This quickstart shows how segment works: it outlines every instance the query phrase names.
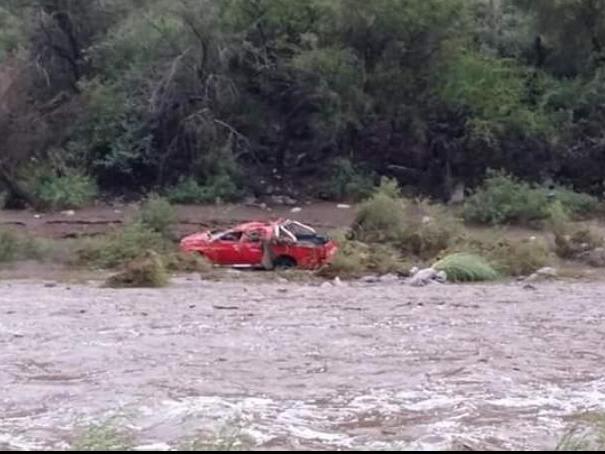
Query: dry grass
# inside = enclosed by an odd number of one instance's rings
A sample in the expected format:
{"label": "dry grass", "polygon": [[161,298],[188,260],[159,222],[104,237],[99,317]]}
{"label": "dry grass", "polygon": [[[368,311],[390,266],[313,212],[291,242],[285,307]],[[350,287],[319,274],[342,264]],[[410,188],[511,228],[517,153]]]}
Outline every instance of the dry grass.
{"label": "dry grass", "polygon": [[154,288],[165,287],[168,283],[169,279],[164,265],[160,256],[153,251],[149,250],[144,256],[129,263],[124,270],[108,278],[106,282],[106,287],[117,288],[141,288],[145,287]]}
{"label": "dry grass", "polygon": [[194,253],[174,252],[165,255],[163,258],[166,268],[170,272],[198,273],[207,274],[213,270],[212,264],[205,258],[199,254]]}
{"label": "dry grass", "polygon": [[389,244],[369,244],[358,241],[350,240],[339,240],[339,250],[331,262],[316,272],[318,276],[331,279],[337,277],[344,279],[353,279],[372,274],[384,275],[390,273],[401,275],[407,275],[411,267],[409,263],[402,257],[394,246]]}

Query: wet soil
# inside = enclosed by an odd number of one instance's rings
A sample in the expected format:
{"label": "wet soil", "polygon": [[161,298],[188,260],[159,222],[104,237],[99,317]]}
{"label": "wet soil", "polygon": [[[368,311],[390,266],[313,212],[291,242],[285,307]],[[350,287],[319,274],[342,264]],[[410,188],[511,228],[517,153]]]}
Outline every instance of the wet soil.
{"label": "wet soil", "polygon": [[[180,237],[206,228],[224,228],[239,223],[254,220],[289,218],[304,222],[324,231],[351,225],[354,215],[353,208],[339,208],[336,203],[320,202],[308,205],[302,204],[299,211],[292,212],[293,207],[279,205],[262,208],[254,206],[237,205],[181,206],[176,207],[178,222],[174,232]],[[60,239],[105,233],[129,221],[137,214],[138,204],[114,206],[99,206],[70,212],[39,213],[27,210],[8,210],[0,211],[0,226],[9,227],[27,232],[35,236]]]}

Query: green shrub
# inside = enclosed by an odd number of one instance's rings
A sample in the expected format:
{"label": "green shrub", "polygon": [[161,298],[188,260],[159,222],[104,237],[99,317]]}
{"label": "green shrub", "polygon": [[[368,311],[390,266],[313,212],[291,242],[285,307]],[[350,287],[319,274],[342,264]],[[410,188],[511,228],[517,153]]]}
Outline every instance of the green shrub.
{"label": "green shrub", "polygon": [[466,221],[483,224],[526,223],[533,221],[548,219],[551,215],[553,205],[557,205],[556,210],[562,209],[569,215],[576,217],[586,216],[595,211],[598,205],[598,200],[594,197],[587,194],[579,193],[567,188],[559,187],[551,191],[544,187],[533,186],[502,173],[491,172],[486,180],[466,202],[464,208],[464,216]]}
{"label": "green shrub", "polygon": [[54,210],[70,208],[82,208],[92,203],[98,193],[98,189],[96,184],[93,179],[85,175],[73,174],[57,177],[46,177],[37,182],[34,192],[42,207]]}
{"label": "green shrub", "polygon": [[396,241],[400,239],[405,228],[405,203],[399,196],[399,191],[396,183],[389,180],[383,180],[382,184],[376,190],[373,195],[360,206],[356,214],[352,230],[353,236],[356,240],[367,242]]}
{"label": "green shrub", "polygon": [[165,237],[170,237],[172,227],[176,222],[177,218],[175,209],[172,206],[169,201],[156,195],[150,195],[143,204],[139,213],[139,222],[143,225]]}
{"label": "green shrub", "polygon": [[574,217],[579,218],[588,216],[593,213],[598,208],[599,202],[597,198],[588,194],[576,192],[570,189],[562,187],[558,187],[553,191],[553,195],[556,201],[560,202],[564,209]]}
{"label": "green shrub", "polygon": [[464,217],[466,221],[483,224],[524,223],[536,220],[542,220],[547,218],[549,201],[547,193],[542,190],[536,190],[528,184],[501,173],[492,173],[476,191],[464,204]]}
{"label": "green shrub", "polygon": [[124,270],[108,278],[105,285],[112,288],[142,288],[146,287],[153,288],[165,287],[168,283],[168,276],[164,265],[159,254],[149,249],[142,257],[129,262]]}
{"label": "green shrub", "polygon": [[191,204],[214,203],[218,201],[232,201],[236,200],[240,197],[240,193],[235,183],[231,177],[225,174],[221,174],[214,177],[210,178],[206,185],[200,185],[195,179],[191,178],[186,179],[167,191],[166,196],[171,203],[186,204]]}
{"label": "green shrub", "polygon": [[477,255],[466,253],[456,253],[447,256],[433,265],[434,269],[445,272],[449,281],[456,282],[489,281],[498,279],[498,274],[485,259]]}
{"label": "green shrub", "polygon": [[79,250],[78,253],[80,263],[84,263],[103,268],[113,268],[122,265],[139,257],[143,251],[150,249],[162,253],[166,252],[171,250],[172,246],[162,235],[146,226],[138,222],[129,225],[104,237],[92,239]]}
{"label": "green shrub", "polygon": [[322,188],[322,193],[330,199],[359,201],[370,196],[374,188],[374,182],[372,176],[358,171],[348,159],[344,158],[339,158],[332,163],[329,175],[326,182]]}
{"label": "green shrub", "polygon": [[4,191],[0,191],[0,210],[4,209],[6,206],[6,205],[8,198],[8,193]]}

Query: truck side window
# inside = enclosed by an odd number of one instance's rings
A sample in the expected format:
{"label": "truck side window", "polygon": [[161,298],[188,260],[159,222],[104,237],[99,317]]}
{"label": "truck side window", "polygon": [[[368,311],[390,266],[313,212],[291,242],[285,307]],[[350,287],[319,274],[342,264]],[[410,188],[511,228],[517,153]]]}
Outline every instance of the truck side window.
{"label": "truck side window", "polygon": [[220,241],[231,242],[238,242],[242,236],[242,232],[228,232],[219,238]]}

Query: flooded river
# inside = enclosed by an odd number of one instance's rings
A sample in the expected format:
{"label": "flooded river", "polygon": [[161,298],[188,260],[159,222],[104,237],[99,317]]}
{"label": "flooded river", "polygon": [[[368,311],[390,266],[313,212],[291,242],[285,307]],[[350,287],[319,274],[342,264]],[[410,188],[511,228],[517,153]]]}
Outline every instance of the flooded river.
{"label": "flooded river", "polygon": [[90,285],[49,284],[42,281],[0,281],[0,449],[69,448],[76,429],[117,417],[134,435],[137,445],[173,447],[196,434],[234,428],[256,449],[446,449],[454,447],[510,449],[553,449],[566,426],[566,418],[578,412],[605,409],[605,284],[553,283],[524,287],[522,283],[414,288],[398,283],[324,285],[244,281],[235,277],[218,283],[183,277],[164,290],[112,290]]}

